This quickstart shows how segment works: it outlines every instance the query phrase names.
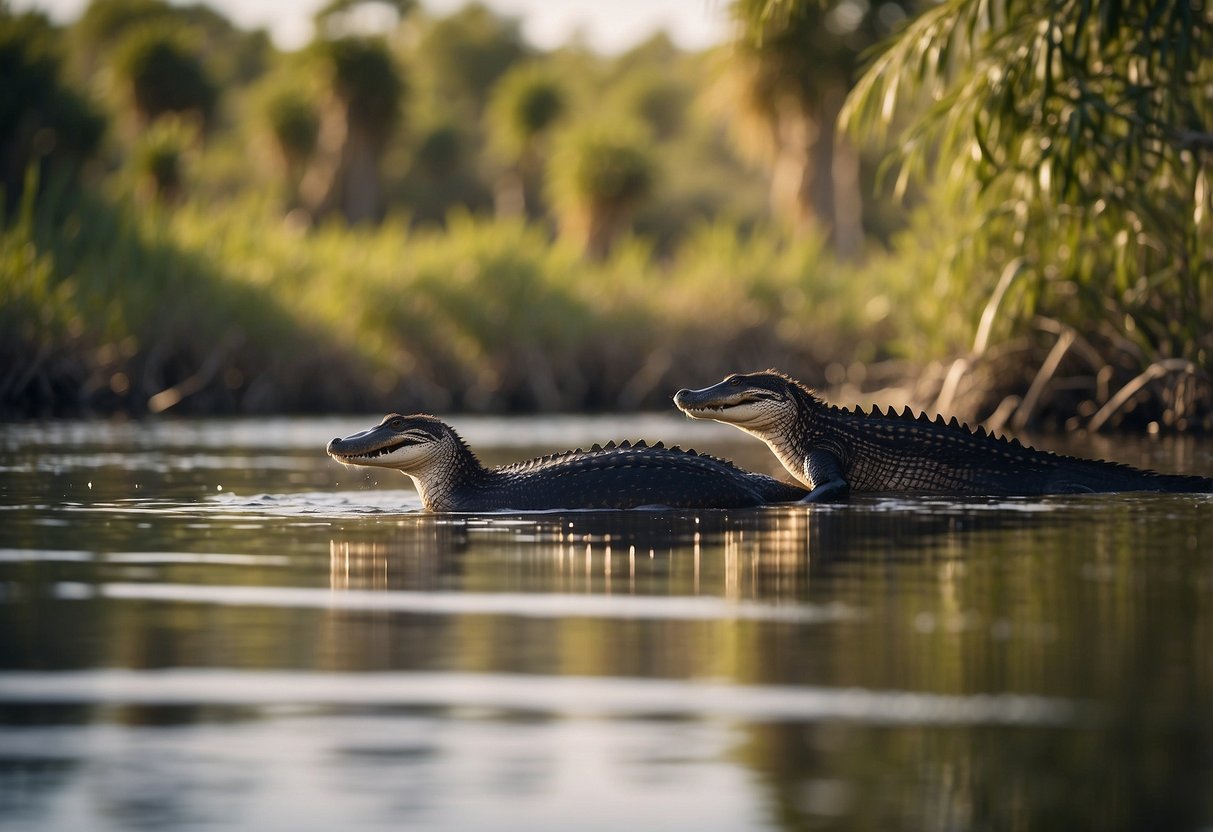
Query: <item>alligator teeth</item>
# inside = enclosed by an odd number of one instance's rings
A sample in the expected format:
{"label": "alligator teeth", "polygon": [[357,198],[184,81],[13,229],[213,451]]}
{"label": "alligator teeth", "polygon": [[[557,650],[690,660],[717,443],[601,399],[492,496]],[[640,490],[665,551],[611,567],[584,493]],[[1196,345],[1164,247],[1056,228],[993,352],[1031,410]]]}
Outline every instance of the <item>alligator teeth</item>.
{"label": "alligator teeth", "polygon": [[379,448],[362,453],[346,454],[339,451],[335,454],[341,457],[352,460],[359,459],[372,459],[392,452],[408,444],[407,440],[401,442],[389,444]]}

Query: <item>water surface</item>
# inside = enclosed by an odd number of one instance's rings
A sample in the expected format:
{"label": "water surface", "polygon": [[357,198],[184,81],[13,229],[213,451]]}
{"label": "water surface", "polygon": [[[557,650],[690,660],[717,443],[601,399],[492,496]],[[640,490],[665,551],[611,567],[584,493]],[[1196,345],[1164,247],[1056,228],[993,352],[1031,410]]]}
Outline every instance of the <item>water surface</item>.
{"label": "water surface", "polygon": [[[5,830],[148,829],[823,829],[1213,828],[1213,497],[1182,495],[1130,495],[991,500],[867,498],[842,505],[727,511],[561,512],[430,516],[399,474],[340,468],[321,453],[326,440],[373,424],[372,418],[26,424],[0,426],[0,824]],[[775,472],[767,450],[731,429],[663,417],[454,420],[490,463],[611,439],[661,439],[728,455],[749,467]],[[1194,440],[1088,440],[1064,449],[1174,471],[1213,473],[1213,444]]]}

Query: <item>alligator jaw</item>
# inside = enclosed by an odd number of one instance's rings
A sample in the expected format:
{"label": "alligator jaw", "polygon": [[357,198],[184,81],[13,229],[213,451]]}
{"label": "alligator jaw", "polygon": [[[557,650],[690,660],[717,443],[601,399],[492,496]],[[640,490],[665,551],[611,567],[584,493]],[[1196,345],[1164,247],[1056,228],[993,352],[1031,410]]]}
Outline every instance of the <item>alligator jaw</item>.
{"label": "alligator jaw", "polygon": [[333,459],[344,464],[396,467],[381,459],[411,443],[408,439],[403,439],[395,432],[381,425],[343,438],[334,438],[327,446],[326,451]]}
{"label": "alligator jaw", "polygon": [[741,424],[750,420],[755,415],[751,406],[757,404],[759,400],[748,392],[729,388],[722,383],[706,388],[696,390],[680,389],[674,397],[674,403],[683,413],[692,418],[716,420],[734,424]]}
{"label": "alligator jaw", "polygon": [[720,413],[733,404],[713,398],[707,395],[713,388],[707,388],[700,390],[684,389],[679,390],[674,397],[674,404],[685,414],[693,418],[713,418],[709,414]]}

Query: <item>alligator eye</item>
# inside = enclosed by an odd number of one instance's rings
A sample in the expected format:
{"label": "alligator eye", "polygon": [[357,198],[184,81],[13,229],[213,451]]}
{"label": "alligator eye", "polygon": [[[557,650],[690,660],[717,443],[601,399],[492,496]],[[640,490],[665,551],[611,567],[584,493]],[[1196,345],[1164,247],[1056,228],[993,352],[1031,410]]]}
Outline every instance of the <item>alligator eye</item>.
{"label": "alligator eye", "polygon": [[391,429],[399,431],[403,425],[403,419],[397,418],[390,421],[389,426]]}
{"label": "alligator eye", "polygon": [[734,377],[729,380],[730,385],[734,387],[740,386],[742,383],[742,379],[739,377]]}

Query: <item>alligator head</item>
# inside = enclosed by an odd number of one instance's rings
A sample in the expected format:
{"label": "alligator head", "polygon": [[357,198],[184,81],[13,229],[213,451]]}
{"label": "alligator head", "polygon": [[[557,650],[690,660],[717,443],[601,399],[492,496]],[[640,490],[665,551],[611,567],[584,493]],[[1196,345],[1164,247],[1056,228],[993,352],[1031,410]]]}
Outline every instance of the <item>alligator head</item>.
{"label": "alligator head", "polygon": [[430,508],[441,509],[452,492],[480,474],[483,469],[463,440],[450,426],[433,416],[388,414],[377,426],[344,438],[335,438],[327,446],[327,453],[342,464],[396,469],[412,478],[425,505]]}
{"label": "alligator head", "polygon": [[764,441],[788,471],[811,490],[815,481],[805,473],[804,460],[809,449],[807,445],[810,418],[817,403],[811,391],[795,380],[777,371],[771,370],[748,374],[733,374],[713,386],[697,390],[681,389],[674,397],[675,405],[691,418],[713,420],[732,425]]}
{"label": "alligator head", "polygon": [[778,430],[796,420],[798,411],[797,383],[780,373],[773,371],[731,375],[715,385],[698,390],[682,389],[674,397],[675,405],[691,418],[714,420],[733,425],[764,439],[774,430]]}
{"label": "alligator head", "polygon": [[429,416],[389,414],[376,426],[344,438],[334,438],[327,446],[327,453],[336,460],[345,464],[398,469],[407,473],[424,469],[429,461],[440,454],[440,448],[451,432],[447,425]]}

